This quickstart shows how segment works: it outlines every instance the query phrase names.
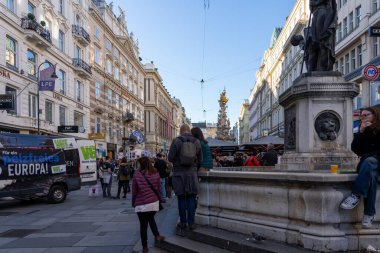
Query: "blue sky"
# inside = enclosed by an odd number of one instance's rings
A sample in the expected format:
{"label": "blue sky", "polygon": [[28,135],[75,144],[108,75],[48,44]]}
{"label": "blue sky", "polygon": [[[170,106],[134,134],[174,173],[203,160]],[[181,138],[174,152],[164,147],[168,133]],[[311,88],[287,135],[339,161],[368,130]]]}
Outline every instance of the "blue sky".
{"label": "blue sky", "polygon": [[[218,100],[221,91],[225,88],[229,99],[227,113],[232,125],[238,120],[241,104],[247,99],[255,81],[255,73],[260,64],[264,50],[268,48],[274,27],[282,27],[296,0],[267,0],[263,1],[255,0],[114,0],[114,12],[118,14],[118,6],[125,10],[128,29],[139,40],[140,56],[144,63],[153,61],[163,79],[164,84],[171,95],[180,99],[186,110],[187,115],[194,122],[204,121],[211,122],[216,122],[219,108]],[[204,79],[203,93],[199,82]],[[209,3],[208,8],[204,8],[204,2]]]}

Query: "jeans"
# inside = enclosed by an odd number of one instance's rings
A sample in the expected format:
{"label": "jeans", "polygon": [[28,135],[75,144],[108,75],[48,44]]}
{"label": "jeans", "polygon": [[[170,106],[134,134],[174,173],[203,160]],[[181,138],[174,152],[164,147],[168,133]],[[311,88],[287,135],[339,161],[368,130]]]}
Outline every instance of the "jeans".
{"label": "jeans", "polygon": [[352,193],[358,196],[364,196],[364,214],[367,215],[372,216],[376,214],[375,206],[377,187],[377,181],[379,161],[375,158],[371,156],[362,161],[360,167],[358,176],[355,181],[352,189]]}
{"label": "jeans", "polygon": [[194,194],[188,194],[186,195],[181,195],[177,196],[178,198],[178,205],[180,220],[181,223],[188,223],[189,227],[190,226],[195,222],[195,202],[196,195]]}
{"label": "jeans", "polygon": [[147,234],[148,222],[154,236],[159,236],[159,234],[157,226],[155,221],[154,216],[156,212],[155,211],[152,211],[148,212],[137,212],[138,217],[140,222],[140,234],[142,246],[147,246]]}
{"label": "jeans", "polygon": [[166,180],[165,178],[161,178],[160,180],[161,184],[162,197],[162,201],[166,201]]}
{"label": "jeans", "polygon": [[119,198],[120,197],[121,189],[123,189],[123,196],[125,197],[128,191],[129,180],[119,180],[118,185],[117,198]]}
{"label": "jeans", "polygon": [[104,184],[104,182],[102,186],[103,193],[103,197],[111,197],[111,193],[112,181],[112,175],[110,181],[108,184]]}

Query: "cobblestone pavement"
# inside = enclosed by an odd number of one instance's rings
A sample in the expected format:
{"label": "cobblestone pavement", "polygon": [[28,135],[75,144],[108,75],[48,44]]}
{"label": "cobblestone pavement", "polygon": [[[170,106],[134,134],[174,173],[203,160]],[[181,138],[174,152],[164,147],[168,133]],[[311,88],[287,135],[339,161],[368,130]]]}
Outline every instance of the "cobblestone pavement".
{"label": "cobblestone pavement", "polygon": [[[65,202],[60,204],[48,204],[42,200],[38,200],[27,202],[15,200],[10,198],[0,199],[0,253],[61,253],[124,252],[139,251],[139,224],[137,216],[131,206],[131,194],[127,194],[127,199],[115,199],[103,198],[100,190],[98,197],[89,197],[89,186],[84,186],[81,190],[70,192]],[[168,209],[158,214],[156,219],[160,229],[160,219]],[[115,196],[117,191],[117,183],[113,183],[112,195]],[[151,248],[150,252],[163,252],[153,248],[153,244],[149,241]],[[169,202],[165,207],[171,207]]]}

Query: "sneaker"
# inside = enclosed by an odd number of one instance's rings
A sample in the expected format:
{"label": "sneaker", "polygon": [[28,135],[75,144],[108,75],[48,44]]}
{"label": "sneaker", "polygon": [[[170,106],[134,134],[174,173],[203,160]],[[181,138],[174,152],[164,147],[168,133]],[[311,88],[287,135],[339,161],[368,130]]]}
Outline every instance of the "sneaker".
{"label": "sneaker", "polygon": [[363,218],[362,223],[362,227],[365,229],[370,228],[372,227],[372,223],[374,218],[374,216],[364,215]]}
{"label": "sneaker", "polygon": [[346,198],[340,205],[341,208],[346,209],[352,209],[358,205],[360,199],[361,198],[353,194],[352,194]]}
{"label": "sneaker", "polygon": [[189,227],[190,230],[194,230],[198,227],[197,226],[196,224],[193,224],[189,225]]}

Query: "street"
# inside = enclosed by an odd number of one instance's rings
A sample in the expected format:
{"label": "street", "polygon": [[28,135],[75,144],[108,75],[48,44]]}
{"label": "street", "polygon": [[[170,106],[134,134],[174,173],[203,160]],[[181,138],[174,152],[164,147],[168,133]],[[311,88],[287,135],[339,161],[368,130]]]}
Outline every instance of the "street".
{"label": "street", "polygon": [[[10,198],[0,199],[0,253],[14,253],[18,252],[31,253],[63,252],[68,253],[87,252],[123,252],[128,253],[140,250],[139,221],[131,205],[131,193],[127,194],[127,199],[108,199],[102,198],[101,189],[98,197],[89,197],[89,186],[83,186],[81,190],[70,192],[65,202],[61,204],[47,204],[44,200],[26,201],[21,201]],[[150,252],[163,252],[153,248],[153,240],[150,236],[149,243],[151,248]],[[117,191],[117,182],[113,182],[112,196],[115,196]],[[161,211],[156,217],[159,228],[161,228],[159,220]],[[169,202],[166,207],[170,206]]]}

